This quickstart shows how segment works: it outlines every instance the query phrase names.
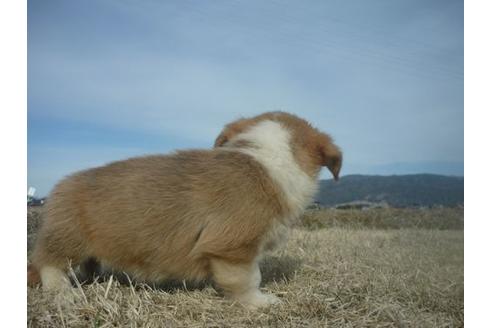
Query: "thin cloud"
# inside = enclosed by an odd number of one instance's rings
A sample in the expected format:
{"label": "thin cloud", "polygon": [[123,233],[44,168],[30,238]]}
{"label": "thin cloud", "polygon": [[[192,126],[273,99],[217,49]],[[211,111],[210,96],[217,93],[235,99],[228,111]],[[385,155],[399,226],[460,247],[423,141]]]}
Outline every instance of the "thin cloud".
{"label": "thin cloud", "polygon": [[[463,4],[458,1],[420,1],[336,2],[314,1],[307,5],[296,1],[276,2],[244,1],[211,2],[107,1],[66,2],[30,0],[28,4],[28,89],[29,151],[34,155],[29,158],[30,178],[41,177],[47,169],[46,158],[59,158],[70,148],[59,141],[62,131],[52,124],[72,126],[75,131],[66,138],[75,149],[86,147],[80,154],[101,163],[104,148],[128,146],[146,151],[210,146],[223,125],[239,117],[280,109],[296,113],[333,135],[343,149],[347,167],[372,167],[394,162],[463,161]],[[62,173],[73,168],[68,160],[54,170]],[[98,136],[99,143],[84,139],[84,132]],[[88,163],[67,153],[66,158],[81,163]],[[52,181],[57,174],[51,173],[44,181]]]}

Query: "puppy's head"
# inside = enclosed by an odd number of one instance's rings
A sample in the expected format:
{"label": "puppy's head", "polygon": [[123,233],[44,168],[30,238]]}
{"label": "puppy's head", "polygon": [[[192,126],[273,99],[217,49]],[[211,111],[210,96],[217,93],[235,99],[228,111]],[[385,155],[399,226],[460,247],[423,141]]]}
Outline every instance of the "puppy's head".
{"label": "puppy's head", "polygon": [[235,147],[248,146],[240,136],[259,124],[264,121],[272,121],[277,123],[289,133],[289,145],[295,159],[302,168],[310,175],[317,175],[321,167],[324,166],[330,170],[335,180],[338,180],[342,164],[342,153],[338,146],[334,144],[332,139],[328,134],[321,132],[306,121],[294,115],[283,112],[269,112],[250,118],[243,118],[226,125],[215,141],[214,147]]}

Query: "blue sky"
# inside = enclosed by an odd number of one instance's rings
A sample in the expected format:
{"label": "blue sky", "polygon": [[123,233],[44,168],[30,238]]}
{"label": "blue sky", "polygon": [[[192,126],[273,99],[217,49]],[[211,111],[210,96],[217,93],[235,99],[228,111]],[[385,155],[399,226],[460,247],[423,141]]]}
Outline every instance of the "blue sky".
{"label": "blue sky", "polygon": [[345,165],[341,174],[399,174],[419,172],[462,174],[464,149],[463,124],[463,2],[450,0],[306,1],[193,1],[104,0],[68,1],[54,0],[34,1],[28,0],[28,185],[37,187],[37,196],[44,196],[60,178],[74,171],[137,155],[168,152],[179,148],[209,148],[225,123],[238,118],[278,109],[298,114],[332,135],[344,151]]}

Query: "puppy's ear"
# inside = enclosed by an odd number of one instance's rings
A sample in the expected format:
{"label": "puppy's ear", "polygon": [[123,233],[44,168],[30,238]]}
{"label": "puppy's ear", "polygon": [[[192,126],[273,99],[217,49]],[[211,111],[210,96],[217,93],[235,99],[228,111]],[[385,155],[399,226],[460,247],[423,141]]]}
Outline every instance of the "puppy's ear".
{"label": "puppy's ear", "polygon": [[319,139],[318,148],[320,155],[321,161],[321,165],[327,167],[331,172],[335,180],[339,180],[339,175],[342,165],[343,156],[341,151],[338,146],[333,143],[331,137],[321,132]]}
{"label": "puppy's ear", "polygon": [[220,147],[222,146],[233,138],[236,134],[240,133],[236,128],[229,125],[224,128],[224,129],[216,139],[214,145],[215,148]]}
{"label": "puppy's ear", "polygon": [[252,120],[248,119],[241,119],[237,121],[226,125],[220,134],[216,139],[214,145],[215,148],[220,147],[227,143],[229,141],[235,136],[245,131],[247,127],[248,127],[254,123]]}
{"label": "puppy's ear", "polygon": [[214,147],[220,147],[224,145],[229,139],[225,133],[224,132],[226,131],[223,131],[216,139],[214,143]]}

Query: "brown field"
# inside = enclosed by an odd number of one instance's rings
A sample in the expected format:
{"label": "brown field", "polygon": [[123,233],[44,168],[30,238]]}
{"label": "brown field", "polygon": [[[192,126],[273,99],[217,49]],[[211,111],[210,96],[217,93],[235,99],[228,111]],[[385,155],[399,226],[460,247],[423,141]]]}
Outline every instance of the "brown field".
{"label": "brown field", "polygon": [[[184,282],[170,282],[155,287],[139,283],[126,283],[121,273],[116,276],[107,275],[104,282],[81,285],[77,283],[69,295],[59,296],[42,292],[40,288],[28,288],[28,327],[299,327],[463,327],[463,209],[395,209],[307,211],[301,224],[293,229],[288,245],[266,258],[262,265],[263,289],[282,298],[282,304],[256,311],[250,311],[221,297],[208,283],[194,285]],[[41,216],[37,209],[28,211],[28,250],[30,250]]]}

